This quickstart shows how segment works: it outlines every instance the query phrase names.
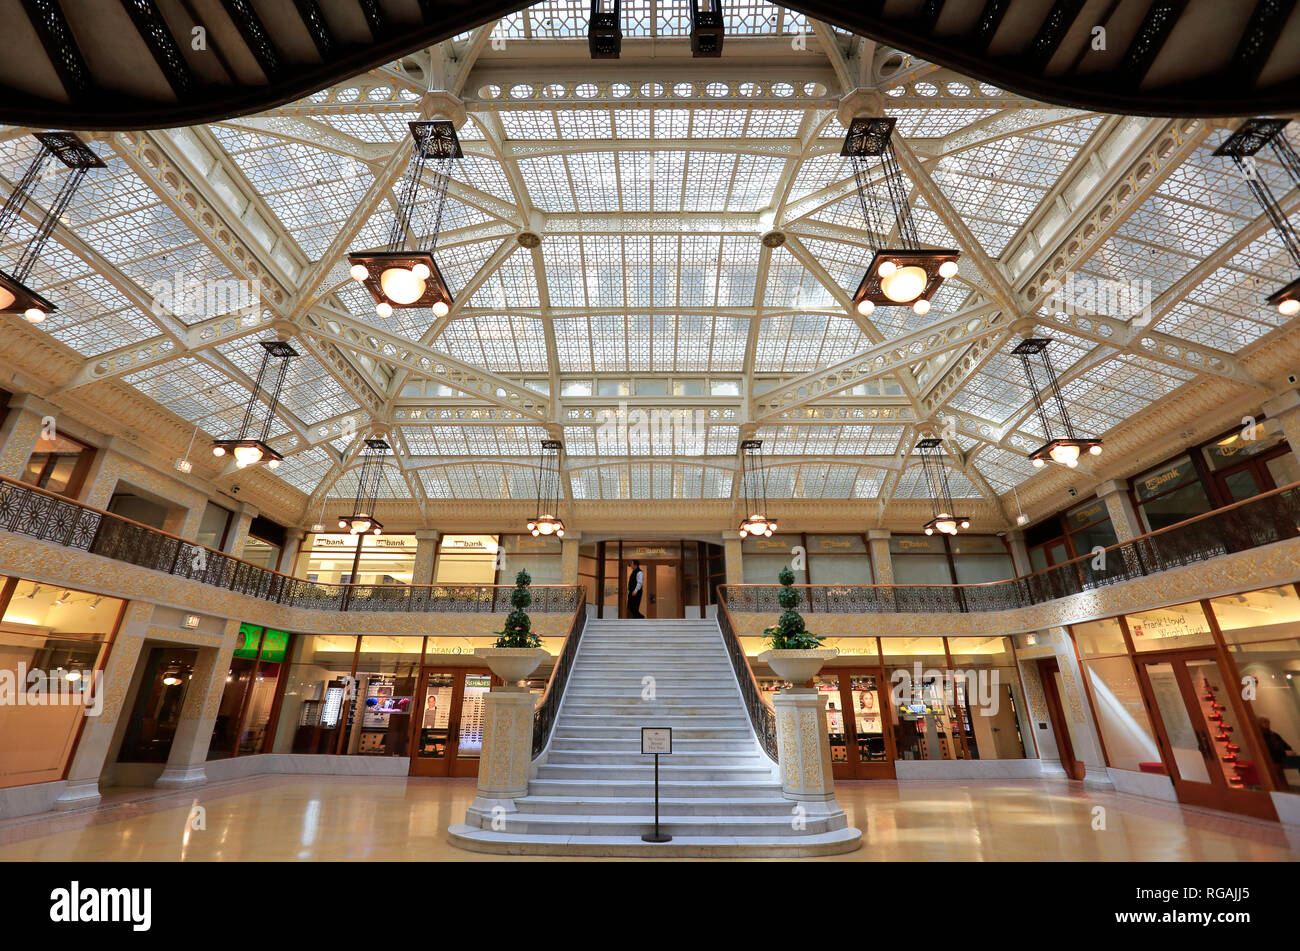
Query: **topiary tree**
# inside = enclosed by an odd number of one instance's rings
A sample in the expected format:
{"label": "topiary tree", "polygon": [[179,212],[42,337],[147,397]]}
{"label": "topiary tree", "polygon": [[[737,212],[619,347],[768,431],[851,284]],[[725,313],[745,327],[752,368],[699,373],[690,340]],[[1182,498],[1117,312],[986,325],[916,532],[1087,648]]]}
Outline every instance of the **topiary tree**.
{"label": "topiary tree", "polygon": [[822,638],[807,631],[803,617],[795,610],[801,599],[799,591],[793,587],[794,574],[789,568],[785,568],[777,575],[782,587],[777,600],[784,611],[776,625],[764,631],[766,643],[776,650],[802,650],[815,649],[821,646]]}
{"label": "topiary tree", "polygon": [[531,630],[531,620],[525,609],[531,604],[531,595],[528,589],[532,579],[526,570],[520,570],[516,577],[516,586],[511,596],[511,603],[514,609],[506,618],[504,630],[497,632],[496,648],[537,648],[541,646],[540,636]]}

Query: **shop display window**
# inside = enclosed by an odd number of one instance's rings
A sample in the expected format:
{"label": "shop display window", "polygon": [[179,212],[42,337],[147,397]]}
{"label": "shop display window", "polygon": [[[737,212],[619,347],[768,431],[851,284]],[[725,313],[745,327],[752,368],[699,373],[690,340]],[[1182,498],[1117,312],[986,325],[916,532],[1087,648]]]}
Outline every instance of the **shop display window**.
{"label": "shop display window", "polygon": [[1113,768],[1134,771],[1159,772],[1162,760],[1132,661],[1125,651],[1121,656],[1086,659],[1081,663],[1109,764]]}
{"label": "shop display window", "polygon": [[[7,600],[0,623],[0,670],[7,671],[15,684],[25,683],[49,697],[60,696],[59,704],[0,704],[0,788],[60,780],[87,712],[102,701],[103,682],[94,673],[103,668],[108,642],[121,616],[122,600],[12,579],[0,579],[0,591]],[[29,679],[31,672],[40,672],[35,679]]]}
{"label": "shop display window", "polygon": [[74,439],[61,435],[49,439],[44,430],[37,437],[20,481],[74,499],[80,490],[94,455],[94,449]]}
{"label": "shop display window", "polygon": [[1134,648],[1139,653],[1151,651],[1210,645],[1213,640],[1208,622],[1199,602],[1180,605],[1129,615],[1126,619]]}
{"label": "shop display window", "polygon": [[1189,456],[1182,456],[1131,480],[1139,514],[1147,532],[1154,531],[1210,511],[1211,502]]}
{"label": "shop display window", "polygon": [[1109,618],[1100,620],[1072,625],[1071,631],[1081,657],[1091,657],[1127,654],[1127,649],[1120,624],[1117,618]]}
{"label": "shop display window", "polygon": [[807,535],[808,574],[815,585],[843,585],[847,586],[870,585],[874,583],[872,567],[866,541],[861,534],[847,535]]}
{"label": "shop display window", "polygon": [[300,635],[295,638],[289,661],[284,672],[285,686],[272,746],[273,752],[314,753],[332,753],[336,751],[342,730],[342,717],[349,698],[355,696],[355,685],[351,680],[358,639],[352,635]]}
{"label": "shop display window", "polygon": [[512,584],[519,570],[528,570],[533,585],[557,585],[562,583],[562,542],[559,538],[525,535],[506,535],[500,540],[505,552],[498,578],[500,584]]}
{"label": "shop display window", "polygon": [[493,535],[456,535],[448,534],[441,538],[435,572],[435,583],[444,584],[490,585],[495,583],[497,575],[497,551],[500,537]]}

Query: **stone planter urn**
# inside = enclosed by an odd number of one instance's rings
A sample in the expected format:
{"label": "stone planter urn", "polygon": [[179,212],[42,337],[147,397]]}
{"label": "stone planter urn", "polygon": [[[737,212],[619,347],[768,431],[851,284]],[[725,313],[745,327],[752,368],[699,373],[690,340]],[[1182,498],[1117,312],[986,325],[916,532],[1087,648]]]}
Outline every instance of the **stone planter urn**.
{"label": "stone planter urn", "polygon": [[543,648],[505,648],[486,647],[474,649],[475,656],[482,658],[493,673],[508,685],[516,685],[535,670],[549,654]]}
{"label": "stone planter urn", "polygon": [[758,660],[765,663],[781,678],[797,686],[802,686],[812,679],[820,670],[825,662],[839,655],[838,649],[829,648],[817,649],[770,649],[757,655]]}

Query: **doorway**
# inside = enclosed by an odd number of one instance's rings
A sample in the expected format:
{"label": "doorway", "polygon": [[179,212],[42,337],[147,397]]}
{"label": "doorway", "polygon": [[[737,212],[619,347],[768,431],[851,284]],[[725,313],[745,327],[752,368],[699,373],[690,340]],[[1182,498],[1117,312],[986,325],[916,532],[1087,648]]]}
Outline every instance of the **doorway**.
{"label": "doorway", "polygon": [[1153,653],[1138,659],[1139,678],[1149,705],[1164,763],[1181,802],[1273,820],[1277,820],[1276,810],[1261,777],[1268,761],[1253,753],[1231,678],[1225,677],[1212,648]]}
{"label": "doorway", "polygon": [[1073,726],[1066,716],[1063,702],[1064,686],[1058,662],[1054,657],[1038,660],[1038,670],[1061,763],[1069,779],[1084,780],[1086,773],[1086,765],[1075,756],[1076,745]]}
{"label": "doorway", "polygon": [[117,759],[118,763],[167,763],[198,654],[197,649],[152,647],[147,658],[145,670]]}
{"label": "doorway", "polygon": [[492,680],[490,672],[484,668],[437,668],[423,667],[418,678],[417,704],[409,775],[477,777],[483,739],[484,705]]}
{"label": "doorway", "polygon": [[[643,595],[639,610],[647,619],[658,618],[684,618],[681,583],[680,560],[642,557],[634,560],[639,561],[644,575]],[[619,617],[626,618],[630,616],[627,609],[628,584],[633,570],[633,558],[624,558],[619,563],[620,590]]]}
{"label": "doorway", "polygon": [[887,687],[889,682],[881,668],[823,670],[813,681],[820,694],[827,698],[827,720],[834,779],[894,779],[896,752],[892,729],[885,729],[893,720]]}

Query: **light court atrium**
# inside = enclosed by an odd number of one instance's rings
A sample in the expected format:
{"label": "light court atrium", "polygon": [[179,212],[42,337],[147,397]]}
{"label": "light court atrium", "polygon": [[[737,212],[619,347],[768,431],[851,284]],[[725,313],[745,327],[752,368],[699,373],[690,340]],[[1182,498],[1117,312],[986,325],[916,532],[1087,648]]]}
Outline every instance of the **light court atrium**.
{"label": "light court atrium", "polygon": [[756,0],[550,0],[535,4],[328,0],[63,3],[0,4],[12,55],[0,67],[0,710],[0,861],[514,861],[647,858],[872,861],[1294,861],[1300,854],[1300,192],[1300,17],[1289,4],[944,2],[776,5]]}

